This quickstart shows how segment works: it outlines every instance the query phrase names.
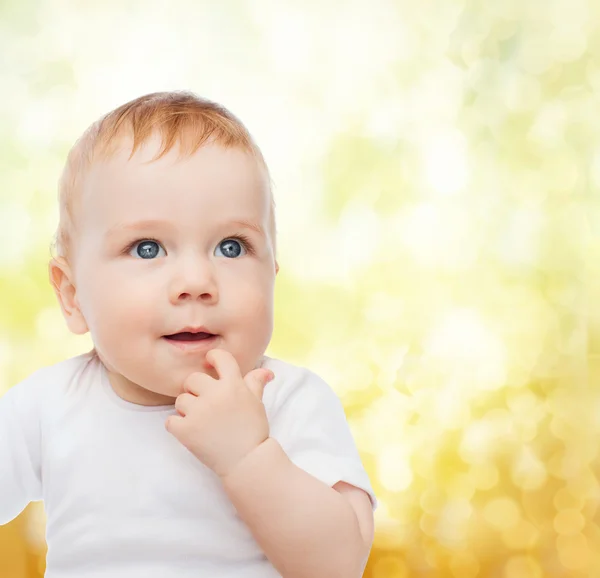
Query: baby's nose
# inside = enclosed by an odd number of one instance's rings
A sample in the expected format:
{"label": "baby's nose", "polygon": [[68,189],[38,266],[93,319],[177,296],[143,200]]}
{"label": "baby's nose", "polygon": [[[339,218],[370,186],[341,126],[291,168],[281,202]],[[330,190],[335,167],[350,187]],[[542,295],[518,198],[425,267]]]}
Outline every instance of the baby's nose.
{"label": "baby's nose", "polygon": [[218,294],[216,276],[213,265],[209,263],[204,263],[198,264],[196,261],[193,265],[180,268],[171,283],[170,292],[170,300],[174,303],[186,300],[199,300],[208,303],[212,303],[218,301]]}

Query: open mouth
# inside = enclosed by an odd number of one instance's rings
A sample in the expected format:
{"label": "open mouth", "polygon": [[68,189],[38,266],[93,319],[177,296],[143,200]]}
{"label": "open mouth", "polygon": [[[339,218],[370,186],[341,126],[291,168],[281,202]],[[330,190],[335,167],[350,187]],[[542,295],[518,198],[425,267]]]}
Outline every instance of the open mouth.
{"label": "open mouth", "polygon": [[196,333],[187,332],[178,333],[164,336],[167,340],[180,341],[185,342],[206,340],[216,336],[216,335],[209,333],[200,332]]}

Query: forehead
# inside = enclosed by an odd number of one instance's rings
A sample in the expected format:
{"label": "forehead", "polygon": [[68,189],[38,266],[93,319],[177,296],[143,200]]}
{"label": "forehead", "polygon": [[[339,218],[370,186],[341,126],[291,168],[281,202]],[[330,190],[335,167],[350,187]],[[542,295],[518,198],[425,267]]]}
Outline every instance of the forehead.
{"label": "forehead", "polygon": [[271,203],[267,173],[258,160],[250,153],[238,148],[225,148],[216,144],[206,144],[192,154],[181,156],[177,145],[159,159],[155,160],[162,143],[156,136],[143,144],[130,159],[131,142],[124,141],[110,158],[94,161],[85,179],[80,202],[81,217],[87,228],[112,226],[116,221],[161,218],[198,227],[198,221],[211,218],[224,219],[248,218],[265,224]]}

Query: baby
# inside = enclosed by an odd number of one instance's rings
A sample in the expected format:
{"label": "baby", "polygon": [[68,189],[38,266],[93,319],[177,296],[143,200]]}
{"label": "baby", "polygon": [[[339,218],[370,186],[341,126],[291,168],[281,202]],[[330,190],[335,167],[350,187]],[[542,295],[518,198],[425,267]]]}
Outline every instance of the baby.
{"label": "baby", "polygon": [[272,335],[274,283],[279,268],[276,256],[275,217],[268,170],[262,155],[244,125],[224,107],[185,92],[147,94],[116,109],[92,125],[71,149],[59,186],[60,218],[56,241],[57,254],[49,264],[49,275],[70,332],[92,335],[92,351],[37,370],[0,398],[0,525],[13,520],[30,501],[43,500],[47,517],[47,578],[271,578],[352,578],[362,576],[373,540],[373,513],[378,505],[348,425],[341,402],[328,384],[310,370],[264,355]]}

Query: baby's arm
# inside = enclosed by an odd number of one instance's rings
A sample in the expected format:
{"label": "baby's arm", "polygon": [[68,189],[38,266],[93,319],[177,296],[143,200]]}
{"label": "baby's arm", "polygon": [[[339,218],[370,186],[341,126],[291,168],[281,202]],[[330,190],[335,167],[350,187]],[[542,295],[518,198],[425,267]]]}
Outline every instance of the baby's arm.
{"label": "baby's arm", "polygon": [[270,437],[242,460],[223,483],[230,499],[267,557],[285,578],[361,577],[373,542],[373,513],[377,503],[354,441],[341,401],[325,381],[312,372],[275,363],[270,367],[277,377],[267,387]]}
{"label": "baby's arm", "polygon": [[8,523],[20,514],[30,501],[40,500],[41,494],[41,486],[39,468],[39,448],[40,440],[37,414],[33,415],[26,409],[27,405],[23,384],[19,384],[0,397],[0,525]]}
{"label": "baby's arm", "polygon": [[269,438],[244,458],[223,481],[224,488],[242,520],[246,523],[263,552],[284,578],[358,578],[362,576],[372,544],[372,512],[369,497],[361,490],[355,489],[367,503],[362,505],[356,500],[364,528],[362,530],[357,513],[348,499],[339,492],[294,464],[274,438]]}

